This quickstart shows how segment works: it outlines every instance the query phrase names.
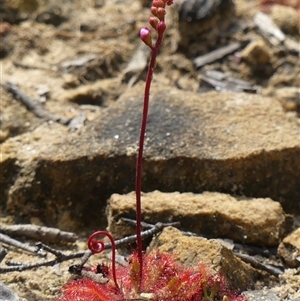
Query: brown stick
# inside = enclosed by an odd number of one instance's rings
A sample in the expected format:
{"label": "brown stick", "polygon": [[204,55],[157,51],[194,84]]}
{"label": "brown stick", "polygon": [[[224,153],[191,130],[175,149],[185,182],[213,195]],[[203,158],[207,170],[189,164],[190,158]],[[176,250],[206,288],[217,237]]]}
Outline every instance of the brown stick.
{"label": "brown stick", "polygon": [[266,38],[267,38],[272,45],[277,46],[283,43],[285,39],[285,35],[277,26],[272,20],[269,16],[261,12],[258,12],[254,17],[254,22],[264,36]]}
{"label": "brown stick", "polygon": [[30,111],[38,117],[44,119],[48,121],[52,121],[57,122],[64,125],[68,125],[68,124],[70,120],[65,118],[62,118],[50,112],[38,101],[29,97],[22,89],[18,88],[15,84],[9,83],[7,84],[1,84],[2,87],[6,90],[11,93]]}
{"label": "brown stick", "polygon": [[207,64],[215,62],[217,60],[221,59],[226,56],[230,54],[235,51],[241,47],[241,44],[238,42],[236,42],[220,48],[212,51],[204,55],[198,57],[194,59],[194,63],[197,68],[199,68]]}
{"label": "brown stick", "polygon": [[0,251],[0,263],[1,263],[7,254],[7,251],[3,248],[1,248]]}
{"label": "brown stick", "polygon": [[10,235],[11,236],[24,236],[38,240],[50,242],[64,241],[67,242],[74,242],[79,238],[75,233],[62,231],[56,228],[45,227],[29,224],[12,225],[0,224],[0,231]]}
{"label": "brown stick", "polygon": [[253,257],[246,254],[236,253],[234,254],[245,262],[248,263],[255,268],[260,269],[258,270],[263,270],[274,276],[278,277],[279,275],[283,273],[283,271],[278,267],[273,266],[262,263],[258,261]]}
{"label": "brown stick", "polygon": [[36,254],[40,256],[45,257],[46,255],[45,253],[40,251],[38,248],[30,246],[17,240],[13,239],[8,236],[4,234],[0,233],[0,240],[1,242],[14,247],[28,251],[28,252]]}

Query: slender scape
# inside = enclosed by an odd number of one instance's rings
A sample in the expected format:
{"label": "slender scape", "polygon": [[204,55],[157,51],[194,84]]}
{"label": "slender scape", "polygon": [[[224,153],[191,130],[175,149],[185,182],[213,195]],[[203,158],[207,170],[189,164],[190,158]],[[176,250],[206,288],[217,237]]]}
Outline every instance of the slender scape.
{"label": "slender scape", "polygon": [[[160,21],[152,17],[150,17],[149,21],[150,25],[156,29],[158,35],[156,42],[154,46],[152,46],[152,41],[150,32],[147,27],[142,28],[140,32],[140,36],[143,41],[150,47],[151,51],[151,58],[149,64],[146,80],[144,95],[144,99],[142,119],[140,133],[138,154],[136,164],[136,184],[135,188],[136,192],[136,219],[137,223],[136,225],[137,247],[138,259],[140,267],[140,279],[142,278],[143,268],[142,240],[141,235],[142,230],[141,227],[141,199],[142,165],[144,145],[147,121],[149,105],[150,90],[153,74],[156,59],[158,52],[163,40],[163,36],[166,26],[164,20],[165,11],[162,11],[162,7],[158,7],[154,6],[156,1],[153,1],[153,5],[150,11],[158,17]],[[157,10],[160,9],[161,13],[159,18],[157,15]],[[168,5],[172,5],[172,1],[168,1]]]}

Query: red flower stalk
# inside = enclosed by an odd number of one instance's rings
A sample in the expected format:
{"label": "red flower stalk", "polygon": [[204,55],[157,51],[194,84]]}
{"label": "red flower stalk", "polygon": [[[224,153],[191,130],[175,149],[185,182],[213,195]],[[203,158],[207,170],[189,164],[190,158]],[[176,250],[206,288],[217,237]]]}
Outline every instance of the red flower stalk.
{"label": "red flower stalk", "polygon": [[195,268],[189,268],[178,264],[170,254],[157,254],[144,255],[142,249],[141,224],[141,196],[142,162],[149,103],[150,90],[156,57],[163,40],[163,36],[166,29],[164,18],[166,13],[165,7],[172,4],[173,0],[153,0],[151,10],[154,17],[149,18],[150,25],[157,33],[157,40],[153,46],[150,30],[146,27],[142,28],[140,32],[140,38],[151,50],[151,56],[145,86],[143,111],[139,141],[139,147],[136,165],[136,224],[137,252],[133,253],[127,266],[116,266],[115,254],[116,246],[112,236],[105,231],[99,231],[92,234],[88,241],[88,247],[94,253],[101,253],[105,247],[104,242],[95,239],[98,235],[107,236],[110,240],[112,248],[112,264],[111,268],[99,264],[96,268],[85,268],[81,272],[80,278],[69,282],[62,288],[61,297],[56,301],[127,301],[131,300],[150,301],[246,301],[243,297],[229,289],[224,277],[214,273],[205,266],[201,265]]}
{"label": "red flower stalk", "polygon": [[147,75],[144,93],[144,101],[142,118],[139,141],[139,147],[136,165],[136,183],[135,187],[136,193],[136,220],[137,224],[136,228],[137,242],[137,250],[138,258],[140,269],[140,279],[142,279],[143,271],[143,256],[142,252],[141,223],[141,193],[142,171],[142,163],[146,128],[147,122],[149,103],[150,90],[153,74],[156,59],[158,52],[163,40],[163,36],[166,29],[165,21],[164,18],[166,13],[165,9],[166,5],[171,5],[173,2],[170,0],[153,0],[152,4],[151,11],[154,16],[149,18],[149,24],[156,30],[157,34],[157,38],[156,43],[152,47],[151,35],[149,29],[145,27],[140,30],[140,36],[142,40],[146,45],[150,47],[151,51],[151,56],[149,65]]}

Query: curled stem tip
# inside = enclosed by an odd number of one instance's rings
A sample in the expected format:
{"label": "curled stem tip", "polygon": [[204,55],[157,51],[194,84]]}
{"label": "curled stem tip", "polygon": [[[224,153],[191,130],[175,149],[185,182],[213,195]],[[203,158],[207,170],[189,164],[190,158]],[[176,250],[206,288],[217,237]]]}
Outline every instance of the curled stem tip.
{"label": "curled stem tip", "polygon": [[114,239],[110,233],[106,231],[96,231],[89,237],[88,242],[88,247],[92,253],[97,254],[103,252],[105,249],[105,243],[101,240],[94,239],[98,236],[105,236],[109,238],[111,244],[112,254],[112,268],[113,280],[118,291],[119,290],[120,290],[119,286],[117,282],[116,271],[116,247]]}

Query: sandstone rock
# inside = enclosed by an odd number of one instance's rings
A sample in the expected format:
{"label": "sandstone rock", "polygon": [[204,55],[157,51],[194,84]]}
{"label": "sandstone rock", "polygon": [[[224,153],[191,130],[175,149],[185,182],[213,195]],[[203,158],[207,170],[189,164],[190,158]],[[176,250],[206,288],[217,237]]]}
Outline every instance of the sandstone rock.
{"label": "sandstone rock", "polygon": [[[247,243],[265,246],[271,246],[278,245],[283,235],[290,230],[292,222],[290,218],[286,217],[279,203],[275,202],[270,199],[248,199],[242,198],[238,199],[225,194],[205,192],[203,194],[181,193],[163,193],[155,191],[150,193],[142,195],[142,204],[143,220],[150,223],[163,222],[171,222],[178,221],[181,225],[181,229],[199,234],[203,234],[210,237],[225,237],[240,241]],[[128,217],[135,218],[135,194],[131,193],[126,195],[119,195],[115,194],[110,198],[107,212],[108,220],[108,229],[116,237],[120,237],[132,234],[132,228],[125,227],[123,223],[118,223],[121,217]]]}
{"label": "sandstone rock", "polygon": [[298,28],[299,17],[296,9],[295,9],[291,7],[280,5],[274,5],[271,10],[271,17],[272,19],[277,25],[281,30],[289,34],[292,34],[297,32]]}
{"label": "sandstone rock", "polygon": [[300,87],[282,87],[284,88],[279,88],[274,91],[274,96],[278,98],[285,110],[290,111],[300,111]]}
{"label": "sandstone rock", "polygon": [[[154,85],[151,91],[150,111],[147,129],[145,156],[143,171],[143,190],[147,192],[152,190],[190,192],[217,191],[250,197],[268,197],[281,202],[285,210],[299,213],[300,207],[300,170],[295,167],[300,166],[300,130],[296,124],[288,120],[279,102],[271,98],[241,93],[224,93],[212,92],[199,95],[185,91]],[[90,120],[78,131],[71,133],[62,125],[44,123],[34,131],[6,140],[1,147],[2,156],[0,166],[2,172],[1,183],[1,201],[11,213],[22,216],[27,221],[32,217],[38,217],[47,225],[56,225],[65,211],[70,212],[70,218],[74,219],[80,227],[91,225],[98,226],[107,224],[103,212],[107,199],[114,193],[127,193],[134,190],[136,150],[141,117],[142,105],[143,85],[138,85],[124,93],[115,103],[106,108],[100,108]]]}
{"label": "sandstone rock", "polygon": [[254,283],[259,277],[263,280],[263,275],[258,272],[249,265],[245,263],[235,256],[232,251],[223,246],[220,242],[213,240],[209,240],[198,237],[189,237],[184,235],[178,230],[172,227],[168,227],[163,230],[161,234],[153,240],[149,248],[149,251],[160,252],[165,252],[174,254],[176,260],[185,265],[195,267],[200,264],[206,264],[216,272],[218,272],[224,276],[232,287],[239,290],[251,289],[254,285]]}
{"label": "sandstone rock", "polygon": [[264,41],[260,40],[259,40],[251,42],[241,53],[243,59],[249,63],[254,66],[261,65],[265,65],[270,63],[271,61],[271,56],[269,52],[268,51],[267,46]]}
{"label": "sandstone rock", "polygon": [[279,246],[278,249],[278,253],[279,255],[284,261],[287,264],[291,267],[299,267],[300,265],[300,228],[299,228],[292,233],[284,238],[282,242]]}

